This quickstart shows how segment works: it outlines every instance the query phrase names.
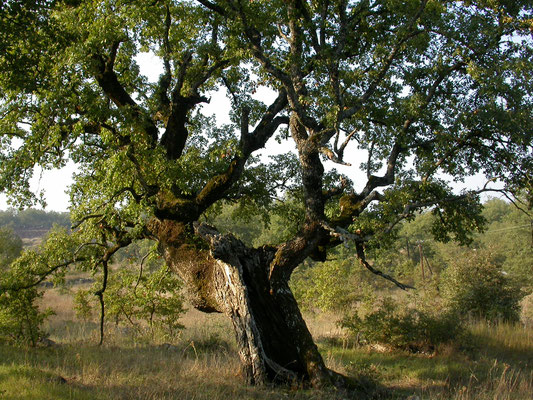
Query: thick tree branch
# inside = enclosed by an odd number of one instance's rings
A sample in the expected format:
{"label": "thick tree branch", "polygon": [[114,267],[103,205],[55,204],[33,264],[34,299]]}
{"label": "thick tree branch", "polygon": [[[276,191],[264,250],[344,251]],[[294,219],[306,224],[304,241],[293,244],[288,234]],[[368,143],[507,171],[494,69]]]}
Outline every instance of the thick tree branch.
{"label": "thick tree branch", "polygon": [[267,141],[274,133],[280,125],[287,122],[287,118],[277,116],[287,105],[286,91],[281,91],[276,100],[270,105],[257,126],[252,133],[246,134],[247,130],[243,130],[244,135],[241,138],[241,154],[236,155],[233,159],[225,172],[210,179],[204,187],[195,198],[195,202],[199,210],[204,210],[223,196],[240,177],[244,169],[245,164],[252,152],[264,147]]}
{"label": "thick tree branch", "polygon": [[162,47],[164,51],[163,58],[163,62],[164,72],[161,76],[159,82],[159,86],[158,90],[159,94],[159,99],[161,102],[163,109],[163,115],[167,115],[170,104],[170,100],[168,96],[168,91],[170,87],[172,80],[172,73],[170,60],[171,48],[170,44],[169,35],[172,21],[169,7],[167,3],[166,7],[165,24],[165,32],[162,41]]}
{"label": "thick tree branch", "polygon": [[197,1],[208,9],[222,16],[226,16],[228,15],[225,9],[210,1],[206,0],[195,0]]}
{"label": "thick tree branch", "polygon": [[[192,90],[196,93],[200,86],[203,84],[217,71],[225,68],[231,64],[231,61],[228,59],[223,59],[216,62],[210,67],[205,69],[203,75],[202,73],[197,81],[192,84]],[[201,98],[204,102],[208,100],[205,98]]]}
{"label": "thick tree branch", "polygon": [[379,187],[387,186],[394,183],[395,171],[397,162],[399,156],[405,148],[399,144],[398,140],[393,146],[387,162],[387,168],[385,174],[381,176],[370,175],[368,179],[367,184],[361,192],[360,196],[364,198],[370,194],[373,190]]}
{"label": "thick tree branch", "polygon": [[185,81],[187,70],[193,59],[193,54],[191,50],[187,50],[183,56],[179,64],[179,68],[176,79],[177,79],[172,94],[172,99],[175,103],[181,95],[180,93]]}
{"label": "thick tree branch", "polygon": [[307,0],[296,0],[295,3],[296,8],[299,10],[303,18],[305,26],[306,26],[308,34],[311,39],[311,43],[317,55],[321,53],[321,44],[318,38],[317,33],[318,30],[309,12],[309,5]]}
{"label": "thick tree branch", "polygon": [[344,153],[345,149],[351,140],[355,135],[357,132],[356,128],[353,130],[348,134],[343,142],[340,147],[336,147],[338,146],[338,142],[340,130],[336,128],[336,137],[334,145],[334,150],[340,160],[343,160]]}
{"label": "thick tree branch", "polygon": [[[270,266],[270,270],[269,279],[273,288],[289,281],[291,275],[295,268],[303,262],[308,257],[313,257],[317,249],[320,244],[328,241],[328,234],[318,222],[313,224],[306,224],[298,236],[278,246],[276,252],[274,259]],[[325,257],[322,253],[320,261],[325,261]]]}
{"label": "thick tree branch", "polygon": [[342,156],[340,156],[327,147],[323,146],[319,148],[319,151],[330,160],[338,164],[347,166],[351,166],[351,164],[343,161]]}
{"label": "thick tree branch", "polygon": [[198,104],[204,102],[210,102],[207,98],[198,94],[199,88],[217,71],[224,68],[231,63],[226,59],[216,61],[209,69],[205,66],[201,75],[194,81],[190,83],[190,93],[186,94],[181,93],[187,77],[187,72],[193,60],[192,52],[188,51],[184,56],[178,72],[177,81],[172,94],[172,101],[170,105],[170,114],[166,122],[165,131],[161,138],[161,144],[165,147],[168,159],[175,160],[180,158],[185,147],[189,134],[187,127],[188,117],[189,112]]}
{"label": "thick tree branch", "polygon": [[116,54],[120,42],[115,42],[112,47],[110,55],[107,59],[100,55],[94,55],[93,58],[96,68],[95,77],[100,87],[108,98],[118,107],[122,109],[129,109],[133,116],[138,122],[142,130],[151,140],[155,145],[158,135],[158,131],[157,127],[151,119],[146,114],[127,92],[123,85],[120,82],[113,68]]}

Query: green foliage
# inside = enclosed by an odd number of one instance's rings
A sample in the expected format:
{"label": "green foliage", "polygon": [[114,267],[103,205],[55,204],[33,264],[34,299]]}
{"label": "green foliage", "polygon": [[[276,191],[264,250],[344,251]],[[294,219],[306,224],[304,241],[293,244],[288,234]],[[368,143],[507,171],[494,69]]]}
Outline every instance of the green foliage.
{"label": "green foliage", "polygon": [[493,260],[501,265],[501,270],[508,274],[509,278],[524,288],[530,287],[533,283],[530,271],[533,267],[533,249],[531,245],[531,216],[523,211],[518,209],[512,204],[499,199],[490,199],[483,206],[483,211],[482,215],[486,222],[485,232],[477,234],[471,237],[472,241],[469,248],[461,247],[455,242],[444,243],[435,241],[432,234],[433,227],[437,218],[432,212],[426,212],[419,214],[411,221],[401,224],[398,230],[396,240],[389,245],[371,249],[369,253],[378,265],[398,276],[403,276],[407,279],[415,282],[422,278],[420,268],[420,254],[424,259],[424,266],[426,278],[431,274],[439,275],[441,271],[454,262],[457,255],[476,249],[490,252]]}
{"label": "green foliage", "polygon": [[513,211],[513,206],[507,202],[503,200],[496,198],[491,198],[484,203],[483,215],[486,219],[488,224],[503,222],[509,215]]}
{"label": "green foliage", "polygon": [[[42,292],[35,288],[20,290],[8,290],[0,292],[0,341],[7,341],[18,345],[28,344],[35,346],[40,338],[44,337],[45,333],[41,329],[41,325],[47,317],[54,313],[50,310],[40,310],[38,304],[39,299],[42,297]],[[2,279],[2,284],[9,284],[10,279]]]}
{"label": "green foliage", "polygon": [[446,268],[441,277],[441,283],[442,295],[451,309],[464,317],[470,316],[485,318],[490,321],[502,319],[508,321],[517,321],[519,317],[519,303],[522,297],[520,287],[514,282],[510,280],[500,264],[495,262],[490,252],[480,250],[465,254],[457,254],[455,260]]}
{"label": "green foliage", "polygon": [[208,222],[216,227],[222,234],[231,233],[248,245],[251,246],[259,235],[261,234],[265,226],[261,218],[248,210],[244,210],[245,207],[241,204],[219,204],[208,213]]}
{"label": "green foliage", "polygon": [[489,200],[485,205],[485,211],[486,217],[489,222],[486,234],[478,238],[478,245],[483,248],[489,249],[494,260],[501,264],[502,271],[504,271],[522,287],[533,287],[533,276],[530,272],[533,270],[532,221],[532,216],[518,209],[513,205],[497,199]]}
{"label": "green foliage", "polygon": [[41,328],[43,321],[51,314],[51,310],[40,310],[38,303],[43,294],[38,285],[48,276],[52,276],[57,282],[61,282],[64,276],[65,268],[69,265],[64,261],[72,255],[75,239],[69,235],[65,229],[57,228],[50,232],[47,238],[38,248],[25,250],[7,266],[3,266],[0,278],[0,336],[4,339],[15,343],[35,345],[39,339],[45,335]]}
{"label": "green foliage", "polygon": [[310,311],[340,311],[353,304],[360,294],[360,283],[357,271],[358,267],[357,262],[354,257],[346,257],[345,252],[341,251],[333,256],[338,256],[338,259],[317,263],[306,263],[299,268],[295,273],[291,281],[291,288],[301,308]]}
{"label": "green foliage", "polygon": [[464,328],[458,321],[454,313],[446,312],[437,313],[404,306],[400,306],[389,297],[385,297],[372,305],[373,310],[361,316],[357,313],[347,314],[340,322],[340,326],[347,329],[349,333],[361,343],[366,343],[370,344],[377,343],[412,351],[433,351],[439,345],[458,340]]}
{"label": "green foliage", "polygon": [[30,344],[35,345],[38,340],[43,334],[40,329],[40,325],[50,313],[50,311],[40,312],[37,303],[42,295],[36,288],[31,288],[23,290],[18,290],[14,287],[20,285],[19,275],[16,270],[18,266],[12,264],[22,251],[22,242],[20,238],[14,234],[12,230],[8,228],[0,228],[0,340],[5,340],[19,344]]}
{"label": "green foliage", "polygon": [[432,235],[432,226],[436,217],[431,212],[426,212],[418,215],[410,222],[402,225],[399,231],[397,245],[401,249],[400,252],[407,256],[412,262],[415,269],[420,263],[420,254],[432,263],[434,269],[444,263],[440,249],[446,246],[435,241]]}
{"label": "green foliage", "polygon": [[41,311],[38,306],[38,302],[43,293],[36,287],[20,288],[30,283],[28,273],[23,262],[16,259],[22,253],[22,241],[9,229],[0,227],[0,340],[4,340],[18,344],[28,344],[35,345],[44,334],[41,330],[41,323],[51,314],[50,310]]}
{"label": "green foliage", "polygon": [[271,212],[267,228],[262,230],[261,234],[255,239],[254,246],[260,246],[265,244],[274,245],[282,243],[296,236],[301,228],[304,217],[304,209],[301,202],[301,193],[295,192],[286,193],[283,199],[277,201],[272,204]]}
{"label": "green foliage", "polygon": [[128,266],[129,269],[135,265],[139,265],[142,263],[144,269],[151,271],[157,270],[162,267],[164,263],[161,257],[158,256],[157,249],[157,243],[152,240],[145,239],[143,240],[139,240],[134,242],[128,246],[120,249],[113,257],[113,264],[120,266]]}
{"label": "green foliage", "polygon": [[93,307],[91,303],[91,295],[90,291],[84,290],[77,290],[75,294],[73,299],[74,307],[75,314],[77,318],[81,319],[86,322],[91,319],[93,312]]}
{"label": "green foliage", "polygon": [[175,338],[183,327],[179,321],[181,314],[185,311],[181,290],[181,281],[164,266],[152,273],[141,276],[124,269],[118,272],[116,279],[112,279],[106,295],[106,301],[110,318],[121,319],[126,319],[131,323],[138,326],[139,320],[148,323],[151,334],[158,330],[167,338]]}
{"label": "green foliage", "polygon": [[22,240],[9,228],[4,227],[0,227],[0,272],[4,272],[15,258],[19,256],[22,250]]}
{"label": "green foliage", "polygon": [[[412,221],[400,225],[396,240],[389,244],[368,249],[367,254],[373,265],[403,282],[425,289],[428,285],[436,285],[442,273],[442,291],[433,291],[433,298],[438,299],[445,295],[449,303],[452,297],[463,304],[467,301],[465,292],[470,292],[470,297],[480,305],[496,310],[500,307],[511,309],[508,313],[496,311],[500,318],[516,319],[520,288],[526,291],[530,289],[532,261],[528,216],[503,200],[491,200],[486,203],[484,215],[488,223],[487,232],[476,236],[473,244],[478,250],[461,247],[454,243],[438,243],[433,240],[431,230],[436,216],[429,212],[420,214]],[[387,290],[391,286],[385,281],[373,281],[367,272],[360,269],[352,251],[343,248],[329,253],[330,260],[323,263],[305,263],[293,273],[291,286],[302,308],[309,310],[343,310],[346,306],[358,304],[358,308],[365,307],[364,287],[371,282],[372,290]],[[469,268],[470,260],[490,251],[490,257],[480,260],[476,268]],[[449,282],[452,270],[459,281],[452,287]],[[496,317],[493,312],[482,311],[483,316],[490,318]],[[460,314],[470,313],[471,310],[453,309]],[[464,258],[466,265],[462,269],[458,269]],[[424,276],[421,267],[421,254],[423,258]]]}
{"label": "green foliage", "polygon": [[48,277],[52,279],[57,283],[61,283],[68,268],[74,258],[79,257],[81,262],[85,257],[89,258],[92,251],[88,246],[76,254],[76,250],[79,245],[78,237],[69,234],[67,229],[60,227],[54,227],[47,235],[42,243],[38,247],[25,249],[12,265],[10,271],[16,279],[16,285],[23,287],[30,285],[35,285],[43,281]]}
{"label": "green foliage", "polygon": [[[176,275],[171,273],[165,265],[153,270],[135,271],[128,267],[123,267],[110,273],[108,285],[104,295],[105,309],[105,314],[108,321],[113,321],[117,324],[125,323],[133,327],[138,335],[143,335],[147,333],[153,338],[156,333],[167,340],[175,339],[183,327],[179,320],[185,310],[181,288],[181,282]],[[80,318],[87,319],[92,315],[92,310],[96,305],[96,298],[90,296],[89,291],[82,290],[77,292],[75,299],[75,307]],[[95,288],[101,288],[101,282],[97,282]]]}

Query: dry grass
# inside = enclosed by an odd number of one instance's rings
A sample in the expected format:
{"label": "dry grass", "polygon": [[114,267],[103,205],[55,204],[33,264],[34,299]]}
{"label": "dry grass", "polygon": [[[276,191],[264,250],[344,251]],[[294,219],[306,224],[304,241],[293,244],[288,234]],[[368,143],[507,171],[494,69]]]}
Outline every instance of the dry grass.
{"label": "dry grass", "polygon": [[521,302],[521,320],[523,324],[531,329],[533,329],[533,292],[526,296],[525,296]]}
{"label": "dry grass", "polygon": [[519,355],[528,354],[530,362],[533,362],[533,354],[530,353],[533,351],[533,330],[529,327],[523,325],[503,323],[488,324],[485,322],[475,322],[470,325],[470,329],[473,334],[477,336],[477,340],[481,340],[483,346],[491,346],[505,349],[507,353],[511,353]]}
{"label": "dry grass", "polygon": [[[53,288],[44,295],[43,306],[52,307],[57,314],[47,322],[50,338],[58,344],[48,348],[22,349],[0,346],[0,399],[228,399],[349,399],[355,396],[329,390],[319,391],[285,387],[249,387],[243,384],[231,323],[222,315],[207,315],[190,309],[181,319],[186,328],[173,343],[164,343],[161,339],[150,340],[132,334],[129,328],[108,324],[105,346],[97,346],[97,327],[95,321],[83,322],[76,320],[72,308],[71,294]],[[309,326],[329,367],[365,382],[379,382],[370,399],[486,400],[492,399],[511,400],[533,399],[533,341],[531,329],[502,324],[494,326],[479,323],[471,326],[474,346],[466,353],[453,346],[442,348],[438,355],[431,356],[410,354],[398,351],[381,352],[369,347],[352,347],[345,341],[333,315],[313,315],[308,317]]]}

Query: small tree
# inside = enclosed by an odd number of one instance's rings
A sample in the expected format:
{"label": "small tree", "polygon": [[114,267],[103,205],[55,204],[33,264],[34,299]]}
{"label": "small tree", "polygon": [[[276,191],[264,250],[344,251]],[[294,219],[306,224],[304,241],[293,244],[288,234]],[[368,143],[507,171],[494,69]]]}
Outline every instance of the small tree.
{"label": "small tree", "polygon": [[10,263],[3,266],[0,277],[0,338],[14,343],[36,345],[38,340],[46,335],[41,329],[42,322],[54,312],[48,309],[43,311],[39,307],[38,302],[43,294],[38,285],[47,279],[53,278],[60,283],[64,276],[64,269],[69,263],[64,261],[67,257],[71,257],[76,245],[75,241],[64,228],[56,227],[50,231],[42,244],[35,248],[20,251],[22,241],[11,235],[10,243],[17,244],[11,247],[19,250],[8,252]]}
{"label": "small tree", "polygon": [[510,321],[517,321],[519,317],[521,294],[520,288],[510,280],[499,264],[495,263],[489,252],[480,250],[465,254],[448,266],[441,276],[441,294],[451,308],[464,316],[481,317],[491,321],[499,319]]}
{"label": "small tree", "polygon": [[[5,340],[21,344],[27,343],[35,345],[42,334],[39,327],[44,320],[49,314],[49,312],[40,312],[35,302],[42,296],[35,287],[27,290],[17,290],[16,288],[12,290],[0,290],[0,340]],[[9,228],[1,227],[0,232],[0,285],[17,286],[20,282],[20,265],[12,262],[22,253],[22,240]]]}
{"label": "small tree", "polygon": [[53,314],[52,310],[41,311],[36,303],[42,297],[42,293],[35,288],[21,290],[8,290],[0,294],[0,340],[4,340],[16,344],[28,344],[35,346],[40,338],[46,335],[41,329],[41,325],[47,317]]}
{"label": "small tree", "polygon": [[164,265],[154,272],[146,271],[141,273],[127,269],[122,269],[111,275],[106,293],[106,305],[108,318],[117,322],[125,321],[133,326],[140,335],[147,329],[152,339],[156,332],[160,332],[164,338],[173,339],[183,327],[179,320],[184,311],[183,298],[181,294],[181,281]]}

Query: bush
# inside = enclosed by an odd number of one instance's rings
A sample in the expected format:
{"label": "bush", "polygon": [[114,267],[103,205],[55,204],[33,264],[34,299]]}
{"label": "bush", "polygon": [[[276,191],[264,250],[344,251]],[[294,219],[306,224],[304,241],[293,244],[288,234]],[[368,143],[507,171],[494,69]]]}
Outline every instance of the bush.
{"label": "bush", "polygon": [[91,303],[90,292],[82,289],[77,291],[76,292],[73,299],[74,305],[74,309],[76,317],[84,321],[84,322],[88,322],[91,318],[93,314],[93,307]]}
{"label": "bush", "polygon": [[362,316],[356,313],[344,317],[340,322],[340,326],[346,329],[360,343],[372,344],[377,343],[414,352],[421,352],[434,351],[438,345],[453,341],[460,337],[463,331],[463,327],[457,320],[454,314],[445,312],[434,315],[426,311],[405,307],[401,307],[390,298],[386,297],[378,301],[373,310]]}
{"label": "bush", "polygon": [[35,346],[39,340],[45,336],[40,327],[45,319],[53,312],[49,310],[40,311],[36,303],[43,296],[36,286],[30,285],[34,280],[33,273],[27,262],[33,256],[28,252],[22,253],[22,241],[10,228],[0,228],[0,340],[20,345],[25,345],[29,344]]}
{"label": "bush", "polygon": [[355,274],[353,266],[355,262],[352,258],[348,258],[342,261],[335,260],[318,263],[311,266],[305,265],[294,273],[291,283],[291,287],[298,302],[301,308],[308,311],[336,311],[344,309],[356,300],[358,293],[357,287],[358,283]]}
{"label": "bush", "polygon": [[451,263],[441,275],[441,294],[451,309],[464,317],[484,318],[489,321],[502,320],[512,322],[519,321],[520,301],[523,296],[518,285],[514,284],[502,269],[500,265],[496,263],[488,251],[474,251]]}
{"label": "bush", "polygon": [[35,302],[42,297],[42,293],[38,292],[35,288],[21,290],[9,290],[3,291],[0,295],[0,339],[12,343],[20,345],[30,345],[35,346],[40,339],[46,336],[41,330],[41,326],[44,320],[54,313],[50,310],[41,312]]}
{"label": "bush", "polygon": [[5,227],[0,227],[0,271],[4,271],[7,270],[12,261],[18,257],[22,251],[23,243],[19,236],[16,235],[11,228]]}

